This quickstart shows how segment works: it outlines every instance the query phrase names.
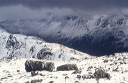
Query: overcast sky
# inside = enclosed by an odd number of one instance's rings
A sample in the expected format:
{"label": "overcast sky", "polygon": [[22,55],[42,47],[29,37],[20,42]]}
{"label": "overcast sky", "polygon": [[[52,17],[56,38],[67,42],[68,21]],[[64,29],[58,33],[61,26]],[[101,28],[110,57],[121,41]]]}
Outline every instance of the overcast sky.
{"label": "overcast sky", "polygon": [[90,8],[105,7],[115,6],[118,7],[127,7],[128,5],[128,0],[0,0],[0,4],[1,6],[14,5],[21,4],[25,6],[27,6],[31,8],[35,8],[46,7],[51,7],[51,8],[55,7],[64,8],[62,7],[71,8],[78,8],[83,9]]}
{"label": "overcast sky", "polygon": [[52,12],[52,13],[61,15],[73,13],[72,12],[75,10],[75,11],[78,10],[85,10],[83,11],[90,10],[95,10],[101,8],[105,8],[109,9],[116,8],[127,8],[128,6],[128,0],[0,0],[0,20],[12,19],[27,18],[40,18],[46,15],[47,15],[48,12]]}

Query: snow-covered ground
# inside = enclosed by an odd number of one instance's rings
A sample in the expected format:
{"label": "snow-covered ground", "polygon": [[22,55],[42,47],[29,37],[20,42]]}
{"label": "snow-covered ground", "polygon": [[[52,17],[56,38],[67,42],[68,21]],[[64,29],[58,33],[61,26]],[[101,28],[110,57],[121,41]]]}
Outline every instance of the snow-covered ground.
{"label": "snow-covered ground", "polygon": [[[0,60],[6,59],[10,59],[15,57],[16,58],[32,58],[32,57],[36,58],[40,58],[40,57],[44,59],[53,60],[57,60],[55,61],[62,60],[71,60],[69,59],[74,58],[78,59],[87,57],[90,55],[80,52],[76,51],[78,50],[71,49],[62,45],[57,44],[53,43],[48,43],[42,40],[35,37],[30,37],[18,34],[12,34],[5,32],[7,31],[1,30],[0,31]],[[44,52],[47,56],[42,57]]]}
{"label": "snow-covered ground", "polygon": [[[0,30],[0,83],[61,83],[99,83],[128,83],[128,53],[118,53],[114,55],[98,57],[92,56],[69,48],[58,44],[52,43],[48,43],[44,41],[34,37],[29,37],[21,35],[15,34],[13,35],[3,30]],[[31,72],[26,72],[25,67],[25,62],[29,59],[31,59],[34,58],[34,60],[47,61],[52,61],[55,65],[55,70],[53,72],[43,71],[37,71],[34,73],[38,73],[37,75],[33,76],[32,77]],[[59,65],[60,66],[64,64],[76,64],[78,68],[78,70],[81,70],[81,73],[72,74],[76,70],[68,71],[57,71],[56,69]],[[93,76],[94,73],[97,68],[99,68],[104,69],[109,75],[110,73],[110,79],[103,78],[98,80],[96,78],[92,78],[88,76]],[[89,77],[87,78],[83,78],[84,76]]]}
{"label": "snow-covered ground", "polygon": [[[30,72],[26,72],[24,63],[27,59],[26,58],[18,59],[14,59],[8,62],[4,61],[0,62],[0,82],[5,83],[49,83],[51,82],[49,81],[54,81],[50,83],[53,83],[88,83],[97,83],[96,79],[94,78],[84,79],[81,77],[79,80],[77,77],[78,75],[82,76],[86,75],[92,75],[95,71],[96,68],[101,68],[105,69],[106,72],[110,74],[111,77],[110,80],[106,79],[107,78],[101,79],[100,78],[99,83],[128,83],[128,55],[127,53],[123,53],[121,54],[117,54],[114,56],[92,57],[88,59],[79,60],[65,61],[52,61],[56,64],[54,65],[57,66],[64,64],[77,64],[78,68],[82,70],[81,74],[71,74],[75,71],[57,71],[51,72],[45,71],[36,71],[36,73],[38,72],[38,75],[34,76],[32,76]],[[34,82],[34,81],[38,81],[39,82]]]}

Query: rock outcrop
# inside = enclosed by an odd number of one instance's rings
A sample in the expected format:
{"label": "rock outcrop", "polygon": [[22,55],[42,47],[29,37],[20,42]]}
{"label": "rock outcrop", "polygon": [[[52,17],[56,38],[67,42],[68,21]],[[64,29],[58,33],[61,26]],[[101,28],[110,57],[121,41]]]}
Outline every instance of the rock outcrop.
{"label": "rock outcrop", "polygon": [[44,71],[42,70],[49,71],[53,71],[54,67],[54,63],[50,62],[42,61],[28,60],[25,62],[25,69],[27,72],[36,71]]}
{"label": "rock outcrop", "polygon": [[73,64],[64,64],[66,65],[62,65],[58,67],[57,66],[57,71],[65,71],[74,70],[78,70],[78,69],[77,65]]}
{"label": "rock outcrop", "polygon": [[49,48],[44,48],[40,50],[37,54],[37,58],[40,59],[49,59],[53,54]]}

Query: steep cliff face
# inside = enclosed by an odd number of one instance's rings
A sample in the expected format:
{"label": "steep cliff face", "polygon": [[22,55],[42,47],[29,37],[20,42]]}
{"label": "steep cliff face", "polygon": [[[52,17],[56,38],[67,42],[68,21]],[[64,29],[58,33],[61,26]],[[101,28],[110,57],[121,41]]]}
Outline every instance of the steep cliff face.
{"label": "steep cliff face", "polygon": [[128,50],[128,16],[124,14],[105,14],[103,15],[96,15],[92,16],[88,15],[73,15],[60,17],[54,16],[50,16],[46,18],[44,18],[40,20],[27,20],[9,21],[4,21],[0,23],[1,28],[2,28],[9,32],[14,33],[18,33],[28,35],[33,35],[41,38],[49,42],[59,43],[78,50],[89,54],[98,56],[103,55],[111,54],[119,52],[127,52]]}

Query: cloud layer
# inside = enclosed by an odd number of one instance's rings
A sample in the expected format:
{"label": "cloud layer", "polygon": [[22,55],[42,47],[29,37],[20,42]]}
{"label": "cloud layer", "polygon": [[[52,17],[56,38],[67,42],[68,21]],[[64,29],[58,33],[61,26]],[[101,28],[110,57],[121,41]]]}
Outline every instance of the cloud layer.
{"label": "cloud layer", "polygon": [[95,8],[110,7],[128,7],[128,0],[0,0],[0,6],[15,5],[16,5],[20,4],[31,8],[38,8],[47,7],[54,8],[52,7],[63,8],[71,8],[84,9],[93,8],[91,9]]}

